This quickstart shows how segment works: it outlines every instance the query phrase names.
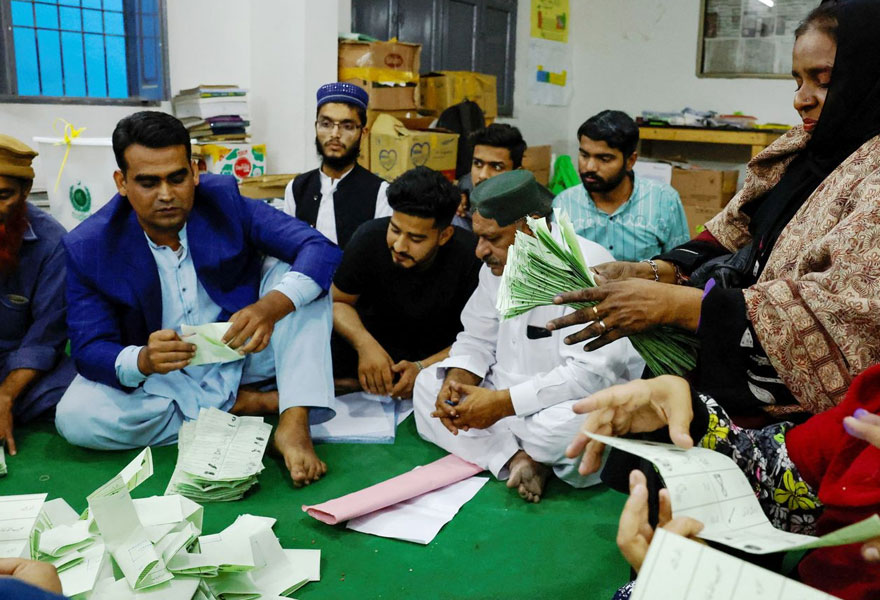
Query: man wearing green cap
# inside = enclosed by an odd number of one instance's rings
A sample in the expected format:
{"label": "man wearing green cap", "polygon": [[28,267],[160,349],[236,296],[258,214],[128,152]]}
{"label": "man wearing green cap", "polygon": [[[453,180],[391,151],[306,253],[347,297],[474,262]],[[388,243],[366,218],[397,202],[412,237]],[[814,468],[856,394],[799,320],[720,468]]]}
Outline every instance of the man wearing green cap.
{"label": "man wearing green cap", "polygon": [[17,451],[13,433],[13,424],[29,421],[41,416],[51,416],[57,403],[75,375],[73,363],[64,353],[66,341],[65,256],[60,242],[65,230],[54,218],[26,201],[35,175],[31,163],[37,153],[15,138],[0,134],[0,445],[4,442],[13,456]]}
{"label": "man wearing green cap", "polygon": [[[538,183],[529,171],[517,170],[497,175],[476,187],[471,197],[474,233],[478,236],[477,257],[484,262],[477,287],[460,316],[464,329],[451,348],[449,358],[421,372],[415,383],[414,400],[417,428],[422,437],[471,462],[489,470],[528,501],[539,502],[550,470],[573,487],[585,487],[598,482],[597,476],[579,476],[576,461],[564,456],[565,448],[584,418],[570,409],[576,400],[599,390],[638,377],[644,365],[627,339],[603,347],[605,354],[585,353],[564,343],[561,334],[545,329],[547,321],[572,311],[564,306],[542,306],[512,319],[502,320],[496,308],[500,279],[517,231],[532,235],[524,217],[547,217],[551,212],[552,194]],[[598,244],[577,238],[589,265],[608,261],[610,254]]]}

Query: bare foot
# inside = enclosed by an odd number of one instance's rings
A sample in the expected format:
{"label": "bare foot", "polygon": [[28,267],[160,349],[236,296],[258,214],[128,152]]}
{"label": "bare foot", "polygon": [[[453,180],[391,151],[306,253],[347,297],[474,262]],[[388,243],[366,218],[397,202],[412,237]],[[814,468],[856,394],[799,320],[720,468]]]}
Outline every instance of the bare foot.
{"label": "bare foot", "polygon": [[239,388],[235,403],[230,410],[231,413],[237,415],[248,415],[252,416],[261,415],[270,415],[277,414],[279,407],[279,399],[277,391],[260,392],[260,391],[243,386]]}
{"label": "bare foot", "polygon": [[520,450],[510,459],[509,468],[510,473],[507,483],[507,488],[518,488],[519,495],[528,502],[536,503],[540,501],[550,469],[546,466],[533,460],[524,450]]}
{"label": "bare foot", "polygon": [[316,481],[326,474],[327,468],[325,463],[319,459],[315,452],[310,435],[308,415],[308,408],[302,407],[292,407],[284,411],[280,416],[274,439],[274,447],[284,458],[286,466],[296,487],[300,487]]}

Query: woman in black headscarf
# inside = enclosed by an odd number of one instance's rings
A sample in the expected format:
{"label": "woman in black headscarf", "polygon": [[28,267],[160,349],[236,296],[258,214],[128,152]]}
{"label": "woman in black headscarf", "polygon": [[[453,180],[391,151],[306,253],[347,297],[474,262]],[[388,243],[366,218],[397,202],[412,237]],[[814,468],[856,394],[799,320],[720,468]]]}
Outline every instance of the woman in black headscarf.
{"label": "woman in black headscarf", "polygon": [[[839,403],[854,376],[880,360],[880,37],[880,0],[843,0],[823,3],[797,28],[792,71],[797,85],[794,104],[803,121],[750,161],[744,188],[696,239],[648,263],[609,263],[595,267],[606,283],[595,288],[561,295],[560,302],[599,301],[595,311],[589,308],[550,323],[551,329],[591,322],[585,329],[568,337],[568,344],[596,338],[584,347],[590,351],[618,338],[666,324],[695,331],[701,343],[696,382],[699,389],[714,396],[727,409],[740,414],[762,409],[774,416],[819,412]],[[712,259],[735,266],[732,277],[705,279],[714,274]],[[703,280],[700,287],[684,285],[692,275]]]}

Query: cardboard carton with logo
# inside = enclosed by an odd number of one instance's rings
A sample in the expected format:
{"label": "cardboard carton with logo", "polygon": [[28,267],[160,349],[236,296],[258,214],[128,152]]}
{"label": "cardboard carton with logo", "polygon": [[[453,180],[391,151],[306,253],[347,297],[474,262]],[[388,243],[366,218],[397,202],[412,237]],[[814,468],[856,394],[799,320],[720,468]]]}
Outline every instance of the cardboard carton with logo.
{"label": "cardboard carton with logo", "polygon": [[493,119],[497,116],[497,81],[496,76],[467,71],[439,71],[422,75],[419,81],[421,96],[422,107],[440,113],[445,109],[466,100],[470,100],[478,104],[483,111],[485,117]]}
{"label": "cardboard carton with logo", "polygon": [[358,164],[370,171],[370,131],[375,121],[380,114],[388,114],[401,121],[407,128],[416,130],[427,129],[436,117],[422,115],[413,110],[384,111],[368,109],[367,114],[366,133],[361,136],[360,153],[358,159]]}
{"label": "cardboard carton with logo", "polygon": [[675,168],[672,170],[671,185],[678,191],[683,204],[718,209],[723,208],[736,193],[738,174],[738,170],[718,170],[694,168]]}
{"label": "cardboard carton with logo", "polygon": [[403,173],[417,166],[425,166],[441,172],[450,180],[454,180],[459,135],[437,130],[410,130],[399,120],[388,114],[380,114],[373,124],[370,136],[370,166],[372,172],[387,180],[391,181]]}
{"label": "cardboard carton with logo", "polygon": [[371,109],[391,110],[416,109],[419,103],[419,74],[421,45],[402,42],[371,42],[347,40],[340,40],[338,58],[338,80],[356,84],[366,89],[369,95],[369,105]]}
{"label": "cardboard carton with logo", "polygon": [[552,147],[548,145],[540,146],[529,146],[524,153],[523,158],[522,167],[532,172],[535,176],[536,180],[544,186],[548,185],[550,176],[552,152]]}
{"label": "cardboard carton with logo", "polygon": [[266,144],[251,145],[247,144],[231,144],[227,146],[214,144],[205,144],[198,147],[204,159],[207,172],[234,176],[240,184],[245,178],[260,176],[266,174]]}

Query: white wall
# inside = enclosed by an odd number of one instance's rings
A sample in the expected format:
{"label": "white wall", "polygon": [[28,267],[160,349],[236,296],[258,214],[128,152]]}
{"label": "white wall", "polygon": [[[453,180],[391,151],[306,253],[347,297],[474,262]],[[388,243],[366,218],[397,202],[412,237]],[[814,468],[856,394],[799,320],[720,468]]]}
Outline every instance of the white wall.
{"label": "white wall", "polygon": [[[582,121],[604,108],[618,108],[635,116],[644,109],[679,110],[686,106],[728,112],[738,110],[757,116],[761,121],[794,122],[797,118],[791,106],[793,82],[786,80],[696,78],[695,67],[700,0],[570,0],[570,42],[574,55],[574,97],[569,107],[536,106],[528,103],[528,52],[531,0],[518,0],[514,117],[500,120],[519,126],[530,145],[552,144],[556,152],[576,152],[575,131]],[[351,0],[201,0],[168,0],[169,73],[172,93],[203,83],[234,83],[250,88],[253,140],[268,143],[269,172],[298,172],[318,164],[313,148],[314,92],[319,85],[336,78],[336,32],[350,30]],[[83,136],[108,137],[118,119],[138,107],[26,104],[1,104],[0,131],[28,141],[34,136],[53,136],[52,123],[58,116],[87,129]]]}
{"label": "white wall", "polygon": [[[171,94],[204,83],[238,84],[250,90],[253,141],[267,143],[270,172],[299,172],[317,164],[313,147],[314,93],[319,85],[336,78],[336,45],[339,5],[325,0],[255,0],[243,3],[239,0],[167,0],[169,72]],[[142,108],[138,107],[0,103],[0,132],[15,136],[30,144],[33,136],[57,136],[52,123],[61,116],[77,127],[87,127],[82,135],[89,137],[110,137],[117,120]],[[44,173],[38,158],[35,164],[39,186]],[[163,103],[159,110],[170,110],[170,103]]]}
{"label": "white wall", "polygon": [[636,117],[645,109],[675,111],[688,107],[725,112],[739,111],[756,116],[763,122],[796,123],[798,118],[791,106],[794,84],[789,80],[697,78],[695,72],[700,0],[570,0],[570,42],[573,53],[574,96],[569,107],[549,107],[530,105],[527,100],[529,21],[531,0],[518,0],[517,59],[514,117],[503,121],[519,126],[529,144],[552,144],[557,152],[576,152],[575,130],[588,117],[606,108],[621,109]]}

